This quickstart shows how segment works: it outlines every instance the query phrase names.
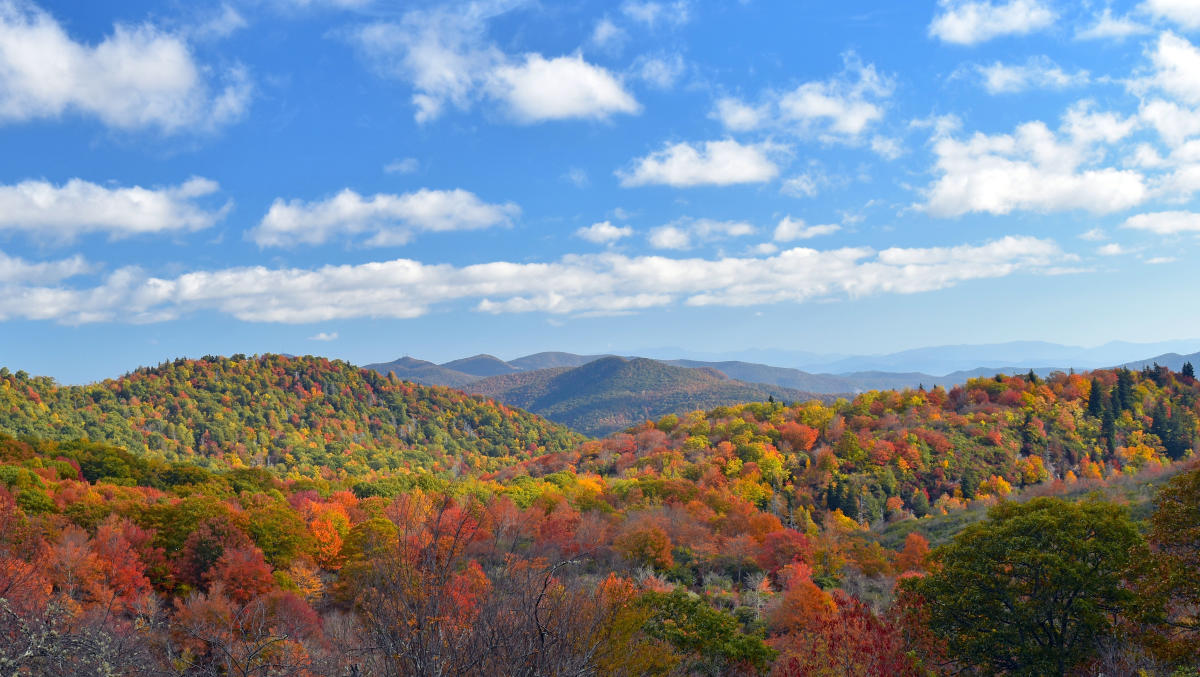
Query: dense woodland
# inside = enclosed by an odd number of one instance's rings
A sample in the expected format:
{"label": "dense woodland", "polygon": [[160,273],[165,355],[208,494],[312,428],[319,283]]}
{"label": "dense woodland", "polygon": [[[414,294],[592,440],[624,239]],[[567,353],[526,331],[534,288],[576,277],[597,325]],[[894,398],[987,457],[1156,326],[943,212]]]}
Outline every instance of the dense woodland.
{"label": "dense woodland", "polygon": [[47,379],[0,372],[0,674],[327,675],[773,674],[777,675],[1098,674],[1197,675],[1200,632],[1200,470],[1195,467],[1200,388],[1190,368],[982,378],[952,389],[870,392],[831,404],[763,402],[663,417],[599,440],[588,440],[523,412],[441,388],[415,386],[318,358],[240,357],[176,361],[88,387],[59,387]]}

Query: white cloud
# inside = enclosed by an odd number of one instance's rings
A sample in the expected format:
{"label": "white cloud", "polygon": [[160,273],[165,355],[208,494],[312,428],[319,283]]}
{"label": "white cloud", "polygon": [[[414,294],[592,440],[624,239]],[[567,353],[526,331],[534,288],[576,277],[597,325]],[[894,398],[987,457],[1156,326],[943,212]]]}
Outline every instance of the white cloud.
{"label": "white cloud", "polygon": [[938,290],[969,280],[1004,277],[1018,272],[1051,273],[1065,260],[1071,260],[1051,241],[1028,237],[1007,237],[983,244],[918,249],[892,248],[877,252],[869,248],[846,248],[823,251],[795,247],[769,257],[675,259],[655,256],[629,257],[613,253],[568,256],[550,263],[494,262],[460,267],[402,259],[353,265],[325,266],[315,269],[250,267],[192,272],[172,278],[151,277],[134,268],[116,270],[95,287],[18,283],[0,285],[0,320],[15,318],[56,320],[65,323],[109,321],[147,322],[162,321],[199,311],[224,313],[244,321],[302,323],[366,317],[412,318],[449,304],[473,303],[475,310],[492,313],[539,312],[553,314],[608,313],[665,307],[677,304],[740,306]]}
{"label": "white cloud", "polygon": [[873,152],[886,159],[890,160],[894,160],[902,156],[905,151],[903,146],[899,139],[876,135],[871,138],[870,147]]}
{"label": "white cloud", "polygon": [[334,341],[338,339],[338,332],[320,332],[312,336],[308,337],[308,340],[326,342]]}
{"label": "white cloud", "polygon": [[734,131],[748,131],[756,129],[764,123],[767,113],[763,107],[753,107],[736,98],[730,97],[723,97],[716,102],[716,108],[709,116],[720,121],[725,128]]}
{"label": "white cloud", "polygon": [[597,22],[590,38],[591,43],[603,49],[616,49],[623,45],[628,36],[623,29],[622,29],[606,17]]}
{"label": "white cloud", "polygon": [[1172,147],[1178,146],[1185,142],[1189,137],[1200,135],[1200,111],[1171,102],[1160,99],[1152,99],[1143,103],[1139,111],[1140,119],[1154,128],[1162,138],[1165,143]]}
{"label": "white cloud", "polygon": [[1103,229],[1099,228],[1092,228],[1079,235],[1079,238],[1089,241],[1101,241],[1107,239],[1107,235]]}
{"label": "white cloud", "polygon": [[[751,104],[737,97],[725,96],[716,101],[709,117],[717,120],[730,132],[743,132],[767,128],[804,137],[815,138],[827,143],[859,144],[867,133],[884,119],[887,105],[895,86],[892,78],[879,72],[873,64],[864,64],[854,51],[842,54],[844,66],[840,72],[825,80],[809,81],[787,91],[770,90],[760,95],[758,104]],[[876,134],[872,141],[872,147],[884,157],[894,157],[899,149],[898,141]]]}
{"label": "white cloud", "polygon": [[1056,13],[1040,0],[1011,0],[997,4],[986,0],[938,0],[942,12],[935,17],[929,27],[929,34],[946,42],[963,45],[974,45],[1005,35],[1024,35],[1050,26],[1056,18]]}
{"label": "white cloud", "polygon": [[112,33],[94,46],[74,41],[52,16],[30,4],[0,0],[0,121],[16,122],[74,114],[93,116],[108,126],[125,130],[155,128],[167,134],[187,130],[209,130],[242,117],[250,98],[251,86],[244,70],[236,67],[223,73],[223,87],[209,81],[204,68],[196,64],[185,40],[149,25],[132,26],[116,25]]}
{"label": "white cloud", "polygon": [[845,67],[841,74],[829,80],[808,82],[785,94],[777,101],[782,119],[798,124],[804,133],[817,133],[828,140],[839,138],[855,139],[884,116],[883,100],[891,96],[894,86],[891,79],[880,74],[872,64],[863,64],[853,52],[843,55]]}
{"label": "white cloud", "polygon": [[1096,253],[1103,256],[1115,256],[1128,253],[1129,252],[1117,243],[1108,243],[1097,248]]}
{"label": "white cloud", "polygon": [[1123,117],[1113,112],[1098,112],[1093,110],[1094,103],[1088,99],[1077,103],[1070,107],[1063,116],[1061,131],[1071,138],[1074,145],[1086,147],[1096,143],[1113,144],[1124,139],[1134,132],[1138,125],[1138,116]]}
{"label": "white cloud", "polygon": [[515,122],[528,123],[571,118],[603,119],[617,113],[637,113],[641,107],[611,72],[584,60],[579,54],[549,58],[534,52],[518,57],[507,55],[486,38],[488,21],[524,3],[519,0],[492,2],[471,2],[460,6],[410,10],[397,22],[375,22],[353,32],[353,41],[382,72],[411,82],[415,90],[412,100],[419,124],[437,119],[448,105],[465,110],[480,99],[488,98],[503,105]]}
{"label": "white cloud", "polygon": [[573,118],[605,119],[616,113],[638,113],[640,106],[615,77],[605,69],[585,62],[580,55],[559,57],[547,60],[539,54],[527,54],[523,63],[499,66],[491,75],[488,87],[494,97],[506,103],[514,119],[526,123]]}
{"label": "white cloud", "polygon": [[681,187],[708,185],[728,185],[744,183],[759,183],[771,180],[778,174],[779,168],[768,156],[774,147],[761,144],[743,145],[733,140],[705,141],[701,149],[684,142],[671,145],[634,161],[633,169],[617,171],[621,185],[626,187],[659,184]]}
{"label": "white cloud", "polygon": [[1031,89],[1061,89],[1086,85],[1091,78],[1085,69],[1070,74],[1046,57],[1033,57],[1023,64],[1005,64],[997,61],[990,65],[976,67],[983,78],[984,88],[991,94],[1016,93]]}
{"label": "white cloud", "polygon": [[1127,17],[1114,17],[1110,8],[1105,8],[1100,14],[1096,15],[1096,22],[1085,29],[1080,30],[1075,34],[1076,39],[1083,40],[1111,39],[1119,41],[1131,36],[1144,34],[1149,32],[1150,28]]}
{"label": "white cloud", "polygon": [[790,215],[784,217],[775,228],[773,239],[777,242],[782,242],[807,239],[834,233],[840,230],[840,226],[832,224],[814,225],[809,225],[802,219],[793,219]]}
{"label": "white cloud", "polygon": [[204,19],[188,30],[189,36],[196,40],[207,40],[224,38],[250,25],[239,12],[228,4],[222,4],[218,11],[208,14]]}
{"label": "white cloud", "polygon": [[1200,29],[1200,6],[1193,0],[1147,0],[1140,6],[1143,10],[1159,18],[1172,21],[1189,30]]}
{"label": "white cloud", "polygon": [[675,249],[679,250],[691,248],[691,239],[686,230],[672,226],[662,226],[652,229],[650,232],[648,238],[652,246],[659,249]]}
{"label": "white cloud", "polygon": [[756,229],[751,224],[741,221],[723,221],[708,219],[696,219],[684,218],[651,230],[648,237],[651,245],[657,248],[682,250],[691,248],[695,242],[710,242],[728,238],[743,237],[755,233]]}
{"label": "white cloud", "polygon": [[1138,93],[1153,89],[1161,90],[1177,98],[1190,103],[1200,103],[1200,51],[1189,41],[1170,32],[1163,32],[1149,54],[1154,70],[1146,77],[1130,81],[1131,88]]}
{"label": "white cloud", "polygon": [[632,20],[652,28],[662,25],[679,26],[686,24],[690,17],[690,6],[686,0],[677,0],[673,2],[664,2],[649,0],[628,0],[621,5],[621,11]]}
{"label": "white cloud", "polygon": [[1200,232],[1200,214],[1186,211],[1169,211],[1163,212],[1139,214],[1128,218],[1121,226],[1125,228],[1149,231],[1161,235],[1171,235],[1181,233]]}
{"label": "white cloud", "polygon": [[0,250],[0,284],[47,284],[56,283],[69,278],[93,272],[96,268],[79,255],[56,261],[31,263],[17,257],[10,257]]}
{"label": "white cloud", "polygon": [[1153,257],[1145,260],[1145,263],[1155,265],[1165,264],[1175,262],[1177,259],[1177,257]]}
{"label": "white cloud", "polygon": [[212,211],[197,204],[196,199],[215,193],[219,186],[209,179],[193,178],[177,186],[150,189],[137,186],[122,188],[111,188],[75,178],[60,186],[44,181],[25,181],[12,185],[0,185],[0,230],[20,230],[46,240],[69,241],[83,233],[102,232],[118,237],[157,232],[198,230],[209,227],[224,216],[230,206]]}
{"label": "white cloud", "polygon": [[498,204],[485,203],[472,193],[461,189],[449,190],[434,190],[424,189],[402,195],[379,194],[366,198],[352,190],[345,189],[334,197],[320,201],[310,202],[276,199],[258,226],[249,234],[259,246],[292,246],[298,244],[322,244],[337,235],[370,234],[366,244],[374,246],[404,245],[416,232],[470,230],[509,225],[520,209],[512,203]]}
{"label": "white cloud", "polygon": [[964,142],[949,136],[935,137],[936,169],[941,175],[927,191],[925,209],[936,217],[956,216],[971,212],[1006,214],[1016,210],[1053,211],[1080,209],[1098,213],[1108,213],[1135,206],[1148,198],[1149,192],[1142,176],[1137,172],[1106,167],[1086,168],[1081,166],[1096,154],[1096,150],[1074,143],[1062,143],[1041,121],[1020,125],[1014,134],[990,136],[978,133]]}
{"label": "white cloud", "polygon": [[608,244],[633,234],[633,228],[626,226],[615,226],[611,222],[607,221],[598,222],[586,227],[582,227],[577,230],[575,234],[584,239],[599,244]]}
{"label": "white cloud", "polygon": [[815,197],[819,191],[818,183],[821,178],[810,172],[792,177],[784,180],[781,189],[782,193],[796,197]]}
{"label": "white cloud", "polygon": [[676,53],[672,54],[662,54],[654,56],[646,55],[638,58],[633,65],[633,72],[637,77],[653,87],[664,90],[673,87],[685,71],[685,63],[681,54]]}

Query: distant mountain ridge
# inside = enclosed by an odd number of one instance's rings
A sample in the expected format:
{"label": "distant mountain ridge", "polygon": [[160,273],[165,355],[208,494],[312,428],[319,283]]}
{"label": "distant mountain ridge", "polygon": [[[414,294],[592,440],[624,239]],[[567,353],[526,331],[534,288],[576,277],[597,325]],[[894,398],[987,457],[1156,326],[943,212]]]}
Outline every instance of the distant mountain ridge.
{"label": "distant mountain ridge", "polygon": [[[443,385],[495,398],[508,405],[523,408],[588,434],[601,434],[654,417],[737,402],[774,398],[791,401],[814,398],[829,399],[865,391],[941,386],[949,388],[973,378],[1033,372],[1044,377],[1056,371],[1125,365],[1136,370],[1156,362],[1178,371],[1184,362],[1200,363],[1200,353],[1183,355],[1171,352],[1143,360],[1071,364],[1071,356],[1080,357],[1073,347],[1030,341],[994,345],[1002,355],[1046,354],[1045,361],[978,365],[938,374],[914,370],[869,369],[834,373],[815,373],[800,369],[737,360],[653,359],[607,355],[580,355],[563,352],[542,352],[505,362],[491,355],[478,355],[437,365],[410,357],[386,363],[369,364],[364,368],[426,385]],[[906,355],[918,362],[932,360],[941,350],[945,355],[942,364],[963,364],[989,346],[946,346],[917,349],[873,358],[884,364],[904,365]],[[1087,351],[1091,361],[1144,347],[1189,343],[1176,341],[1151,344],[1110,343]],[[867,358],[842,358],[837,364],[848,365]],[[1056,355],[1065,361],[1052,362]]]}
{"label": "distant mountain ridge", "polygon": [[668,415],[769,399],[789,402],[822,399],[817,394],[770,384],[748,383],[734,379],[715,369],[682,367],[644,358],[626,359],[609,355],[576,367],[557,367],[483,379],[468,386],[470,392],[494,398],[508,405],[533,412],[583,433],[593,435],[605,434]]}

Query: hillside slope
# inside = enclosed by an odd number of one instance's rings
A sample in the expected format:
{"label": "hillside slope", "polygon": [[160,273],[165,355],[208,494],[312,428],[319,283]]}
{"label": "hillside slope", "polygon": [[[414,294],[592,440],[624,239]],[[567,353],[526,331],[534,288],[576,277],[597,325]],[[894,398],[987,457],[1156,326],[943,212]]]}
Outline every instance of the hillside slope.
{"label": "hillside slope", "polygon": [[473,375],[447,368],[428,361],[406,356],[391,362],[367,364],[362,368],[374,371],[384,376],[394,372],[399,379],[426,385],[437,385],[460,389],[479,378]]}
{"label": "hillside slope", "polygon": [[811,393],[772,385],[747,383],[729,378],[717,370],[679,367],[643,358],[627,360],[617,357],[605,357],[574,368],[567,367],[534,371],[484,379],[468,386],[470,390],[536,413],[585,433],[594,435],[612,432],[649,419],[701,409],[771,398],[788,401],[807,400],[818,396]]}
{"label": "hillside slope", "polygon": [[416,385],[325,358],[270,355],[250,358],[241,355],[228,358],[181,359],[87,386],[59,386],[51,380],[0,369],[0,432],[52,440],[92,439],[170,460],[193,458],[214,467],[260,466],[311,474],[326,468],[354,473],[408,469],[490,468],[535,454],[567,449],[582,438],[534,415],[445,388]]}

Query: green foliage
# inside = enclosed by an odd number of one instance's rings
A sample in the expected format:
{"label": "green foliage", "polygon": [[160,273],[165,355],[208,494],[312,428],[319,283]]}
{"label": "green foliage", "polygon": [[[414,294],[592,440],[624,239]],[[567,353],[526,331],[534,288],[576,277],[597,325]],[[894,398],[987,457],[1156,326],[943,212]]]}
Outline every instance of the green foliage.
{"label": "green foliage", "polygon": [[934,566],[929,576],[904,580],[903,586],[923,599],[929,611],[929,628],[944,639],[952,655],[965,665],[982,666],[987,672],[1021,675],[1063,675],[1093,654],[1100,640],[1113,633],[1112,617],[1132,609],[1134,594],[1124,585],[1132,565],[1147,558],[1145,543],[1123,508],[1096,500],[1073,504],[1059,499],[1039,498],[1024,504],[1002,503],[991,510],[986,521],[968,527],[951,542],[932,551]]}
{"label": "green foliage", "polygon": [[[84,441],[76,452],[87,480],[106,478],[130,484],[147,483],[145,459],[192,460],[214,467],[248,466],[313,474],[329,469],[352,474],[412,468],[444,472],[460,465],[470,469],[494,469],[511,460],[568,449],[582,438],[535,416],[445,388],[413,385],[325,358],[265,355],[258,357],[183,359],[135,371],[121,378],[87,386],[58,386],[51,380],[17,372],[0,378],[0,433],[59,441],[88,439],[105,444],[94,447]],[[162,479],[167,484],[193,483],[191,478]],[[262,485],[264,479],[247,477],[248,486]]]}
{"label": "green foliage", "polygon": [[668,642],[692,661],[691,670],[700,674],[723,674],[736,666],[746,666],[763,673],[775,655],[759,635],[745,633],[734,616],[714,608],[698,596],[682,590],[676,590],[669,593],[646,592],[638,601],[639,606],[651,613],[643,628],[651,636]]}

